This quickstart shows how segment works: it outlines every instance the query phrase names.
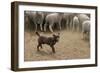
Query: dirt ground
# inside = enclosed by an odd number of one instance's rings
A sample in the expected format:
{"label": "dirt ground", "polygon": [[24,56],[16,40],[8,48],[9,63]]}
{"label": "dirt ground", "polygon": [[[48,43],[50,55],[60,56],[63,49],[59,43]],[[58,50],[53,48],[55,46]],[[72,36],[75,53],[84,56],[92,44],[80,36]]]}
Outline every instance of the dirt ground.
{"label": "dirt ground", "polygon": [[[24,57],[24,61],[36,61],[51,60],[60,60],[75,59],[79,59],[90,58],[90,54],[89,41],[86,41],[82,39],[82,33],[78,32],[75,32],[63,30],[60,32],[60,39],[59,41],[55,46],[56,53],[54,54],[52,53],[52,49],[47,45],[43,45],[43,49],[40,48],[40,52],[37,52],[37,48],[36,48],[38,43],[37,42],[38,37],[35,33],[25,32],[25,42],[24,46],[25,44]],[[38,32],[42,35],[48,36],[52,36],[52,34],[50,33],[44,33]],[[56,31],[55,33],[57,33]]]}

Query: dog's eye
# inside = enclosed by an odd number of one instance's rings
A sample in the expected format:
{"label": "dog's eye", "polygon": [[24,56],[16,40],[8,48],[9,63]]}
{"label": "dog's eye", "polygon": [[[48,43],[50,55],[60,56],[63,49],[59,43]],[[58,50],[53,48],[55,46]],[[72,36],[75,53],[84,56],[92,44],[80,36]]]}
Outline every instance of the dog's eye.
{"label": "dog's eye", "polygon": [[59,39],[59,37],[56,38]]}

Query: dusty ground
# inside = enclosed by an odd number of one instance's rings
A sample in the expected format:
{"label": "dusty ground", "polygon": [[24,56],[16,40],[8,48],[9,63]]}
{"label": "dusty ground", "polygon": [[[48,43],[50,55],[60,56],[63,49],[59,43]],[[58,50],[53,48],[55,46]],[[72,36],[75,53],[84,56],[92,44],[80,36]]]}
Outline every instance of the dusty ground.
{"label": "dusty ground", "polygon": [[[70,59],[79,59],[90,58],[90,53],[89,42],[87,41],[82,40],[82,33],[78,32],[75,32],[67,31],[64,30],[60,32],[60,40],[55,46],[56,53],[54,54],[52,53],[52,49],[47,45],[43,45],[43,49],[39,49],[42,51],[38,52],[37,52],[36,46],[37,48],[37,40],[38,36],[33,33],[25,32],[25,48],[24,55],[25,53],[24,58],[24,60],[27,61],[33,61],[48,60],[63,60],[67,59],[65,60]],[[52,34],[50,33],[46,33],[43,35],[48,36],[52,36]],[[44,34],[42,33],[41,33],[42,35]]]}

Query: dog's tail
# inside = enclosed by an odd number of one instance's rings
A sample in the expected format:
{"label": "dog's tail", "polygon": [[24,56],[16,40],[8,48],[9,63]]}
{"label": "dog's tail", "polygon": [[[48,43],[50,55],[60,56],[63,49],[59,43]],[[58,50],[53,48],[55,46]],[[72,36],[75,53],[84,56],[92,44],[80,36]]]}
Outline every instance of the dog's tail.
{"label": "dog's tail", "polygon": [[37,31],[36,34],[37,36],[41,36],[40,35]]}

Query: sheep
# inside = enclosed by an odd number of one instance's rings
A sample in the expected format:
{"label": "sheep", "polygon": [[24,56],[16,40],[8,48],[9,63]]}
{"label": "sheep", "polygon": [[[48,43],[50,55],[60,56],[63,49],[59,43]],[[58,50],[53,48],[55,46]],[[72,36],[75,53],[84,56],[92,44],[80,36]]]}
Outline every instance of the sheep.
{"label": "sheep", "polygon": [[58,28],[59,26],[60,31],[61,29],[61,24],[62,14],[58,13],[50,13],[52,14],[48,14],[45,19],[44,30],[46,33],[47,27],[48,25],[49,27],[50,32],[53,32],[53,27],[56,23]]}
{"label": "sheep", "polygon": [[84,21],[82,24],[82,28],[83,38],[84,40],[89,39],[90,35],[90,21],[88,20]]}
{"label": "sheep", "polygon": [[77,16],[74,16],[73,19],[73,30],[75,31],[79,30],[79,20]]}

